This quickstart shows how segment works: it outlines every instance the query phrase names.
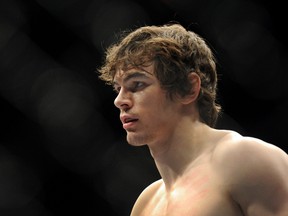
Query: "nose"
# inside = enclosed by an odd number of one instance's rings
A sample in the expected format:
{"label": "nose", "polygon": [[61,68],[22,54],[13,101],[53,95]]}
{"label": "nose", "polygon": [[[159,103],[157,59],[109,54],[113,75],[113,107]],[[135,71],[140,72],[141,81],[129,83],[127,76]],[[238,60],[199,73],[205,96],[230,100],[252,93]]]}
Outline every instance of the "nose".
{"label": "nose", "polygon": [[132,105],[132,101],[130,96],[128,92],[124,92],[126,91],[122,88],[118,94],[114,101],[114,105],[118,108],[124,110],[125,110],[129,109]]}

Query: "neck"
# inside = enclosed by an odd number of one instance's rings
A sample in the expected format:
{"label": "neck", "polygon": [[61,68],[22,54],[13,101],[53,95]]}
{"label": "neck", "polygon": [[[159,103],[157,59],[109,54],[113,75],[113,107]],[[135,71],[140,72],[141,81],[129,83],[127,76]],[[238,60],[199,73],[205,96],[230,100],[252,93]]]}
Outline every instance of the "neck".
{"label": "neck", "polygon": [[160,141],[152,146],[148,145],[152,156],[154,159],[155,163],[162,178],[165,183],[167,189],[172,188],[179,178],[182,177],[186,170],[190,168],[194,164],[211,148],[211,145],[208,141],[209,133],[212,129],[205,124],[198,121],[194,121],[193,124],[181,121],[181,125],[177,126],[173,132],[164,140]]}

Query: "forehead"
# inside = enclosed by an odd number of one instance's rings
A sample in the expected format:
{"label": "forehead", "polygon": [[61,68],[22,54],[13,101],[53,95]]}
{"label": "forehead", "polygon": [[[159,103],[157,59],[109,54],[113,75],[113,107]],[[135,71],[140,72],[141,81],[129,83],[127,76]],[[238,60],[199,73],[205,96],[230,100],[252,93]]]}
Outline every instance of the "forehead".
{"label": "forehead", "polygon": [[139,67],[135,67],[131,66],[124,69],[120,67],[117,69],[113,80],[113,83],[118,83],[122,81],[125,81],[127,78],[132,77],[137,74],[144,76],[153,77],[155,77],[154,72],[154,63],[151,63],[151,64]]}

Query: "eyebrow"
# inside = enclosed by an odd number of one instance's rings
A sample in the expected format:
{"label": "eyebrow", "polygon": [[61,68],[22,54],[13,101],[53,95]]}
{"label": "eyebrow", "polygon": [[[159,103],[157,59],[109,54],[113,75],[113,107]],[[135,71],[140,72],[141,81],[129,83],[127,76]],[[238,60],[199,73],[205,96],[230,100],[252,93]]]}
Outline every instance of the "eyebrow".
{"label": "eyebrow", "polygon": [[[125,75],[124,74],[123,83],[124,83],[128,81],[133,78],[145,77],[149,77],[145,74],[153,75],[152,74],[146,71],[141,72],[137,71],[138,72],[126,72],[129,74]],[[120,85],[116,82],[118,81],[113,80],[113,86],[118,85]]]}

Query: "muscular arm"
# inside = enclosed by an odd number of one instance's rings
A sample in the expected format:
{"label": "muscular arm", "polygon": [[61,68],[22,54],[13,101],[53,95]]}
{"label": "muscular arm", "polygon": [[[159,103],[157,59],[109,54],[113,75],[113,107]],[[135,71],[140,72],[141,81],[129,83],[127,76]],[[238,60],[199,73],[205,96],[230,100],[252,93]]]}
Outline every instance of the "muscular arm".
{"label": "muscular arm", "polygon": [[251,138],[241,138],[221,152],[223,158],[221,159],[222,167],[225,167],[224,175],[225,175],[228,188],[232,198],[241,208],[245,215],[250,216],[288,216],[288,157],[286,153],[277,147],[269,144],[257,139]]}

